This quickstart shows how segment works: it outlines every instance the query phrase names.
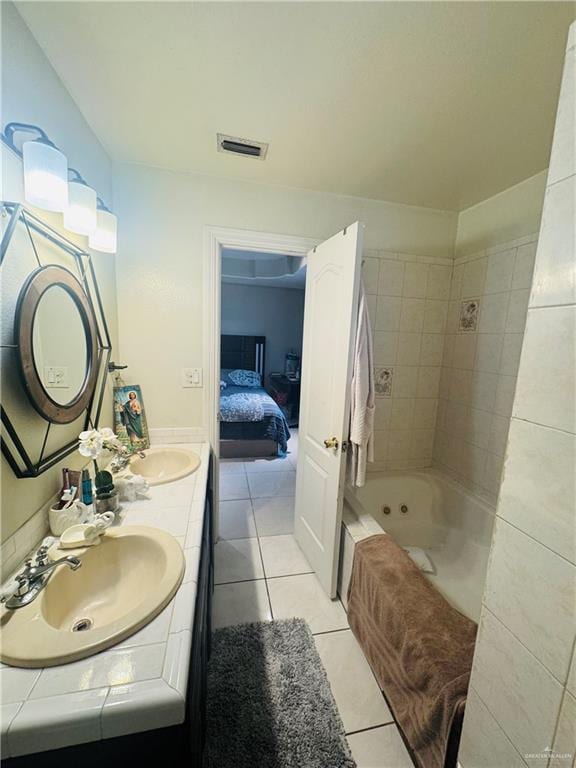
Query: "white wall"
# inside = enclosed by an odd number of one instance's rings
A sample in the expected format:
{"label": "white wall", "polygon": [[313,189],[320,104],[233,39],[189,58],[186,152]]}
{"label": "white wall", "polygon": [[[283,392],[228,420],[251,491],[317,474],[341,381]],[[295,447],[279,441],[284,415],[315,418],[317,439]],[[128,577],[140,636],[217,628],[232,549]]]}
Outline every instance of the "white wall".
{"label": "white wall", "polygon": [[463,256],[477,253],[501,244],[538,232],[540,224],[546,181],[547,171],[543,171],[512,187],[459,213],[455,250],[456,256]]}
{"label": "white wall", "polygon": [[122,225],[117,262],[121,360],[129,365],[129,379],[142,385],[150,427],[205,426],[202,390],[180,388],[180,369],[184,367],[203,366],[205,337],[203,327],[203,228],[207,225],[231,227],[325,239],[357,219],[366,223],[366,248],[399,251],[422,255],[451,257],[458,215],[453,213],[321,193],[234,181],[191,174],[177,173],[130,164],[120,164],[115,169],[115,201]]}
{"label": "white wall", "polygon": [[459,758],[463,768],[504,765],[511,768],[541,765],[550,768],[573,766],[576,753],[576,422],[576,253],[574,232],[576,189],[575,133],[576,129],[576,23],[571,29],[562,84],[528,314],[487,579]]}
{"label": "white wall", "polygon": [[304,308],[304,290],[223,283],[221,298],[221,334],[244,335],[266,335],[266,359],[265,376],[272,372],[284,372],[285,356],[290,350],[301,356]]}
{"label": "white wall", "polygon": [[[78,168],[108,204],[112,206],[112,176],[110,160],[14,7],[12,3],[3,2],[1,6],[2,24],[2,124],[13,121],[34,123],[42,127],[68,157],[70,165]],[[80,457],[72,456],[35,479],[17,479],[6,461],[2,458],[2,481],[1,534],[3,542],[18,529],[57,492],[61,466],[81,466]],[[117,348],[115,256],[94,254],[94,260],[113,344]],[[2,145],[2,200],[23,201],[22,169],[20,160]],[[87,244],[85,238],[76,238],[62,228],[62,216],[34,210],[45,221],[85,248]],[[111,391],[109,390],[103,413],[107,424],[111,423]]]}

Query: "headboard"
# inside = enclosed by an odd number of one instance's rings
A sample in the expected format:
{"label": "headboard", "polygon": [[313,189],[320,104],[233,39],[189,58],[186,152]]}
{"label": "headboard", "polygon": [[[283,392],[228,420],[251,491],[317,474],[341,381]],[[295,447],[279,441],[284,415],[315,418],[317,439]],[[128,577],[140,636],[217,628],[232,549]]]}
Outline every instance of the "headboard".
{"label": "headboard", "polygon": [[221,369],[241,369],[255,371],[259,373],[264,384],[266,337],[262,336],[228,335],[221,335]]}

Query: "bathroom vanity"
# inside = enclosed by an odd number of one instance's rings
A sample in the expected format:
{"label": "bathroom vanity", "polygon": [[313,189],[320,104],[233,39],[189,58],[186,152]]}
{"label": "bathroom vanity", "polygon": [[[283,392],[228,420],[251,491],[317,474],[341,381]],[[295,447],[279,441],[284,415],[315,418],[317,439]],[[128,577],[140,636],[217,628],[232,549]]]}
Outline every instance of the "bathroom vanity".
{"label": "bathroom vanity", "polygon": [[102,760],[111,766],[132,764],[137,760],[157,759],[174,763],[185,760],[188,766],[200,765],[204,725],[204,707],[210,636],[210,607],[213,584],[212,540],[212,500],[209,444],[187,446],[200,456],[200,468],[183,478],[150,488],[150,498],[124,503],[121,525],[150,526],[162,529],[174,536],[184,551],[186,568],[182,583],[174,597],[158,616],[136,633],[104,651],[70,664],[35,669],[1,666],[0,675],[4,700],[2,711],[2,758],[6,768],[44,766],[102,766]]}

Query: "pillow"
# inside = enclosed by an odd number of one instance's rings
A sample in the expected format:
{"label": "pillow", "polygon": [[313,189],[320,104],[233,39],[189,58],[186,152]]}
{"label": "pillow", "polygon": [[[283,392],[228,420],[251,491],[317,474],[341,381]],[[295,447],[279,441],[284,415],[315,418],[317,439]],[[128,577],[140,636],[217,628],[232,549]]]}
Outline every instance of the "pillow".
{"label": "pillow", "polygon": [[228,371],[228,378],[235,386],[256,387],[261,387],[261,380],[260,376],[257,372],[239,369]]}

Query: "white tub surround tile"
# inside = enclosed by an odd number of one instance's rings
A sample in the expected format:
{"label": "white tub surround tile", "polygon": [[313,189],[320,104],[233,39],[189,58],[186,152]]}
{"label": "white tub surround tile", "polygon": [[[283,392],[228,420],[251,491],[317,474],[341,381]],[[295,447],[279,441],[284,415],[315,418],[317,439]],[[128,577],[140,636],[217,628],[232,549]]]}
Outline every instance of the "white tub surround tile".
{"label": "white tub surround tile", "polygon": [[494,768],[498,766],[509,768],[526,768],[526,764],[484,704],[474,689],[469,688],[467,699],[463,732],[458,758],[462,768]]}
{"label": "white tub surround tile", "polygon": [[473,298],[483,294],[485,285],[488,262],[486,256],[480,256],[465,262],[461,287],[461,299]]}
{"label": "white tub surround tile", "polygon": [[221,584],[259,579],[264,578],[264,572],[257,538],[245,538],[234,540],[225,540],[217,542],[214,549],[215,563],[215,584]]}
{"label": "white tub surround tile", "polygon": [[[512,290],[528,289],[532,288],[535,259],[537,246],[537,238],[535,235],[534,241],[518,247],[516,254],[512,284]],[[542,233],[539,234],[541,239]]]}
{"label": "white tub surround tile", "polygon": [[226,626],[230,626],[241,623],[247,623],[259,621],[270,621],[272,617],[266,584],[263,580],[256,581],[235,583],[214,586],[214,591],[212,615],[213,629]]}
{"label": "white tub surround tile", "polygon": [[576,698],[576,645],[575,645],[571,667],[569,675],[566,686],[568,691]]}
{"label": "white tub surround tile", "polygon": [[549,768],[566,768],[566,765],[570,765],[570,760],[574,766],[576,751],[576,698],[571,695],[567,690],[565,692],[558,721],[558,724],[552,750],[553,754],[549,764]]}
{"label": "white tub surround tile", "polygon": [[506,333],[523,333],[526,325],[526,318],[530,293],[530,290],[519,290],[511,292],[505,329]]}
{"label": "white tub surround tile", "polygon": [[[491,554],[490,566],[485,587],[484,600],[487,607],[548,669],[563,684],[568,674],[576,630],[576,567],[557,555],[505,521],[497,518]],[[501,584],[506,584],[506,590],[501,589]]]}
{"label": "white tub surround tile", "polygon": [[252,502],[257,531],[260,536],[271,536],[294,533],[294,497],[279,497],[277,498],[255,499]]}
{"label": "white tub surround tile", "polygon": [[229,539],[252,538],[256,536],[256,532],[251,500],[247,499],[243,500],[221,501],[219,505],[219,529],[218,533],[220,539]]}
{"label": "white tub surround tile", "polygon": [[576,500],[574,470],[576,463],[576,435],[513,418],[511,424],[505,473],[500,491],[499,515],[513,525],[576,565]]}
{"label": "white tub surround tile", "polygon": [[150,499],[124,504],[123,525],[145,523],[172,532],[183,542],[187,567],[183,583],[171,603],[151,622],[129,638],[107,650],[86,659],[58,667],[30,670],[2,666],[0,674],[4,703],[9,698],[22,704],[17,713],[9,711],[2,725],[2,742],[8,741],[10,755],[15,756],[72,745],[183,722],[185,714],[184,681],[188,676],[189,654],[189,639],[193,626],[205,493],[210,453],[209,444],[189,446],[201,456],[201,465],[194,475],[169,485],[151,487]]}
{"label": "white tub surround tile", "polygon": [[515,248],[505,251],[491,254],[488,258],[486,277],[484,288],[484,293],[487,294],[506,292],[511,290],[514,272],[516,253]]}
{"label": "white tub surround tile", "polygon": [[573,267],[576,256],[576,237],[574,229],[576,218],[576,176],[572,176],[552,186],[547,189],[540,235],[538,257],[534,273],[534,283],[530,306],[546,306],[576,303],[576,275]]}
{"label": "white tub surround tile", "polygon": [[96,741],[101,738],[101,714],[108,691],[108,687],[77,692],[41,699],[25,701],[15,717],[8,732],[9,751],[12,757],[38,752],[42,752],[72,745]]}
{"label": "white tub surround tile", "polygon": [[317,580],[316,576],[312,574],[290,576],[271,579],[268,583],[272,611],[275,619],[301,617],[307,621],[313,634],[348,628],[346,615],[339,601],[329,599]]}
{"label": "white tub surround tile", "polygon": [[405,264],[404,273],[404,277],[402,295],[405,297],[422,298],[426,297],[428,278],[429,265],[416,262],[410,262]]}
{"label": "white tub surround tile", "polygon": [[365,255],[362,264],[362,275],[366,293],[371,294],[377,294],[380,260],[376,257],[369,257]]}
{"label": "white tub surround tile", "polygon": [[376,365],[390,366],[395,364],[397,359],[398,340],[399,332],[379,331],[373,331],[373,347],[374,361]]}
{"label": "white tub surround tile", "polygon": [[177,725],[181,722],[182,695],[161,678],[110,688],[101,713],[102,738],[110,738]]}
{"label": "white tub surround tile", "polygon": [[268,578],[306,573],[310,573],[313,570],[292,534],[276,536],[260,537],[260,544],[265,575]]}
{"label": "white tub surround tile", "polygon": [[483,609],[473,666],[472,678],[476,691],[516,748],[521,754],[540,753],[544,747],[553,743],[556,720],[562,697],[563,687],[502,623],[487,610]]}
{"label": "white tub surround tile", "polygon": [[325,670],[346,732],[348,733],[393,722],[393,718],[361,649],[350,630],[315,635],[314,640]]}
{"label": "white tub surround tile", "polygon": [[378,296],[395,297],[402,296],[405,264],[401,261],[393,260],[381,259],[380,262],[378,284]]}
{"label": "white tub surround tile", "polygon": [[357,768],[413,768],[414,764],[408,753],[397,728],[393,723],[385,726],[349,735],[347,739]]}
{"label": "white tub surround tile", "polygon": [[286,472],[252,473],[247,474],[250,495],[252,499],[259,498],[288,496],[292,498],[295,494],[296,472],[292,470]]}
{"label": "white tub surround tile", "polygon": [[515,417],[571,432],[576,432],[576,401],[574,383],[574,372],[576,364],[576,306],[530,309],[527,322],[514,409]]}
{"label": "white tub surround tile", "polygon": [[[564,66],[563,77],[561,85],[561,92],[556,119],[547,182],[549,187],[562,179],[576,174],[576,143],[574,139],[574,134],[576,107],[576,79],[574,75],[576,68],[576,51],[573,45],[568,45]],[[575,33],[573,23],[570,29],[570,33],[573,41]]]}
{"label": "white tub surround tile", "polygon": [[376,311],[376,315],[375,330],[380,331],[386,331],[393,332],[399,330],[402,302],[401,298],[384,296],[378,296]]}

